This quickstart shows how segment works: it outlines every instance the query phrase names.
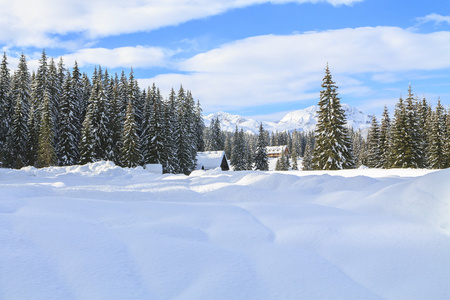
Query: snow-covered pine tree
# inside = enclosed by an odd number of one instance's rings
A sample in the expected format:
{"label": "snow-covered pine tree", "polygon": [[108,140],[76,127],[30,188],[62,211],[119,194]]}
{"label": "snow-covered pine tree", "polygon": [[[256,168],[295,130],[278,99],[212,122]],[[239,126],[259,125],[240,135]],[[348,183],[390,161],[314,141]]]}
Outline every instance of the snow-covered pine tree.
{"label": "snow-covered pine tree", "polygon": [[246,170],[246,149],[243,129],[241,127],[241,131],[239,131],[237,125],[236,127],[235,134],[234,134],[232,150],[230,163],[233,167],[234,172],[235,171],[239,171]]}
{"label": "snow-covered pine tree", "polygon": [[376,116],[373,116],[372,119],[371,127],[369,129],[367,140],[367,166],[371,168],[377,168],[381,167],[381,151],[379,146],[380,136],[380,131]]}
{"label": "snow-covered pine tree", "polygon": [[288,159],[284,152],[285,151],[283,151],[280,157],[277,159],[276,166],[275,170],[278,171],[288,171],[289,169]]}
{"label": "snow-covered pine tree", "polygon": [[175,137],[176,139],[175,145],[177,146],[177,157],[181,173],[188,175],[195,169],[196,163],[196,142],[194,136],[194,109],[195,103],[190,92],[190,91],[185,92],[182,86],[181,86],[177,95],[177,109],[178,119]]}
{"label": "snow-covered pine tree", "polygon": [[417,110],[418,109],[417,100],[412,93],[411,85],[408,89],[408,96],[405,101],[406,101],[405,107],[406,111],[406,128],[408,136],[407,152],[405,152],[405,157],[407,161],[407,167],[416,168],[421,168],[424,164],[424,154],[422,151],[421,140],[423,139],[422,132],[422,128],[419,127],[419,118]]}
{"label": "snow-covered pine tree", "polygon": [[78,103],[72,82],[72,76],[68,70],[63,86],[62,96],[60,100],[60,113],[59,136],[57,143],[57,152],[59,165],[64,166],[74,165],[79,161],[78,144],[79,129],[75,126],[80,123],[77,117],[77,107]]}
{"label": "snow-covered pine tree", "polygon": [[149,142],[147,146],[146,152],[146,156],[144,159],[145,163],[152,163],[165,164],[167,160],[165,145],[166,138],[165,135],[165,128],[163,103],[162,98],[159,91],[153,83],[152,90],[150,91],[151,101],[151,105],[152,105],[150,113],[149,126],[146,132],[146,138]]}
{"label": "snow-covered pine tree", "polygon": [[52,110],[53,125],[55,128],[55,138],[58,139],[60,116],[60,111],[59,103],[61,96],[62,92],[62,88],[60,80],[60,75],[58,74],[58,70],[56,66],[53,58],[51,58],[48,68],[48,95],[50,102],[50,106]]}
{"label": "snow-covered pine tree", "polygon": [[108,158],[116,164],[121,165],[120,158],[121,160],[122,139],[122,135],[124,119],[124,113],[122,110],[122,103],[120,98],[119,89],[119,79],[116,73],[115,77],[110,79],[110,85],[109,83],[110,90],[109,95],[110,99],[109,104],[109,130],[111,134],[110,138],[111,146],[111,150]]}
{"label": "snow-covered pine tree", "polygon": [[211,151],[215,151],[224,150],[224,144],[219,117],[217,116],[211,120],[210,129],[210,137],[209,150]]}
{"label": "snow-covered pine tree", "polygon": [[440,99],[438,99],[437,105],[434,111],[431,115],[430,123],[429,145],[427,151],[427,158],[428,166],[433,169],[440,169],[446,167],[446,163],[447,159],[444,153],[445,149],[445,140],[446,122],[446,118],[444,108],[441,104]]}
{"label": "snow-covered pine tree", "polygon": [[54,124],[54,120],[51,101],[48,90],[44,95],[44,99],[42,105],[41,117],[39,131],[37,158],[37,162],[36,163],[37,167],[47,167],[51,166],[56,165],[57,159],[54,145],[55,131]]}
{"label": "snow-covered pine tree", "polygon": [[165,149],[167,160],[163,165],[163,173],[180,173],[180,166],[177,157],[177,149],[176,140],[178,123],[178,119],[176,101],[176,94],[173,88],[172,88],[168,98],[164,103],[165,135],[166,138],[165,143]]}
{"label": "snow-covered pine tree", "polygon": [[75,61],[74,66],[71,73],[71,82],[72,86],[71,88],[74,94],[74,100],[75,98],[74,106],[75,104],[74,110],[75,116],[78,123],[74,125],[77,129],[76,136],[76,140],[79,141],[81,134],[81,125],[84,118],[83,113],[83,98],[82,79],[80,71],[78,67],[77,61]]}
{"label": "snow-covered pine tree", "polygon": [[411,167],[410,162],[411,161],[407,154],[411,153],[410,145],[412,144],[410,135],[408,134],[406,117],[407,118],[405,106],[402,97],[400,97],[398,102],[396,105],[394,113],[394,119],[393,123],[391,127],[390,151],[390,155],[391,168],[406,168]]}
{"label": "snow-covered pine tree", "polygon": [[260,124],[257,143],[256,147],[255,158],[255,168],[256,170],[267,171],[268,169],[268,159],[266,147],[267,147],[266,139],[266,135],[263,126],[262,121]]}
{"label": "snow-covered pine tree", "polygon": [[446,113],[445,114],[445,126],[443,140],[443,155],[445,159],[444,163],[443,168],[449,168],[450,166],[450,113],[448,112]]}
{"label": "snow-covered pine tree", "polygon": [[427,153],[428,146],[430,130],[430,126],[428,123],[428,119],[431,112],[431,107],[428,103],[425,97],[423,97],[422,101],[418,101],[417,104],[418,128],[420,129],[421,137],[419,140],[418,145],[423,156],[422,163],[422,168],[428,168],[428,164]]}
{"label": "snow-covered pine tree", "polygon": [[202,108],[201,108],[199,100],[197,100],[197,104],[194,111],[195,115],[194,128],[196,144],[196,148],[198,152],[202,152],[205,151],[205,145],[204,141],[203,134],[205,127],[204,120],[202,114]]}
{"label": "snow-covered pine tree", "polygon": [[11,122],[11,126],[10,126],[7,140],[8,148],[8,161],[7,166],[15,168],[21,168],[27,164],[28,134],[28,128],[27,124],[29,115],[29,110],[31,98],[31,78],[28,69],[25,55],[21,54],[18,66],[13,78],[12,92],[12,96],[14,100],[14,111]]}
{"label": "snow-covered pine tree", "polygon": [[112,149],[110,148],[111,144],[111,135],[108,127],[109,123],[108,100],[105,93],[103,85],[103,77],[101,73],[101,69],[99,67],[99,71],[94,70],[92,90],[86,115],[88,115],[91,121],[93,141],[93,156],[95,160],[104,160],[108,158]]}
{"label": "snow-covered pine tree", "polygon": [[302,170],[313,170],[314,168],[312,160],[313,156],[313,152],[315,140],[313,135],[309,133],[306,139],[305,149],[303,157],[302,166],[303,164]]}
{"label": "snow-covered pine tree", "polygon": [[123,142],[121,154],[122,154],[121,163],[122,161],[122,166],[131,168],[139,165],[142,160],[139,143],[139,138],[137,134],[137,127],[135,119],[135,113],[132,100],[130,98],[129,101],[126,112],[123,130],[123,136],[122,138]]}
{"label": "snow-covered pine tree", "polygon": [[8,65],[6,53],[4,53],[0,67],[0,162],[6,165],[7,153],[7,136],[9,129],[11,125],[11,118],[14,112],[13,108],[14,108],[13,102],[11,96],[11,84],[10,71]]}
{"label": "snow-covered pine tree", "polygon": [[43,108],[43,101],[45,94],[49,89],[49,73],[47,60],[47,56],[44,49],[41,56],[39,61],[39,65],[36,73],[31,83],[32,88],[31,91],[31,95],[29,115],[28,122],[29,137],[28,144],[28,152],[27,159],[30,165],[34,165],[37,158],[38,144],[38,140],[40,129],[40,124],[41,116]]}
{"label": "snow-covered pine tree", "polygon": [[133,106],[135,111],[135,120],[137,128],[137,133],[140,137],[142,131],[143,111],[144,102],[142,98],[141,92],[137,81],[134,76],[134,72],[132,68],[129,75],[129,79],[127,87],[127,95],[128,101],[132,101]]}
{"label": "snow-covered pine tree", "polygon": [[327,65],[326,72],[322,85],[323,90],[320,92],[319,109],[317,113],[318,118],[318,122],[316,126],[316,139],[313,160],[314,168],[321,170],[331,170],[346,169],[354,167],[354,160],[352,152],[352,144],[346,126],[346,120],[344,111],[341,107],[340,100],[338,97],[337,88]]}
{"label": "snow-covered pine tree", "polygon": [[391,131],[391,123],[389,114],[388,110],[386,106],[384,106],[384,107],[380,128],[379,140],[380,158],[380,166],[383,168],[389,168],[391,164],[390,159],[390,154],[389,147]]}

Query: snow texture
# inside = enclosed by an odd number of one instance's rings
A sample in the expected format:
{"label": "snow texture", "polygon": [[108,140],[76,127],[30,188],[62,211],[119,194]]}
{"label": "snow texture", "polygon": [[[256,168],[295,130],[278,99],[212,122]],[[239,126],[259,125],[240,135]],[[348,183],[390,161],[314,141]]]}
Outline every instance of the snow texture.
{"label": "snow texture", "polygon": [[255,171],[223,172],[219,169],[193,172],[190,176],[153,174],[140,167],[133,169],[118,167],[108,161],[79,166],[42,168],[27,167],[20,170],[0,169],[0,299],[410,299],[450,299],[450,255],[450,171],[364,169],[327,172],[316,171],[262,172]]}

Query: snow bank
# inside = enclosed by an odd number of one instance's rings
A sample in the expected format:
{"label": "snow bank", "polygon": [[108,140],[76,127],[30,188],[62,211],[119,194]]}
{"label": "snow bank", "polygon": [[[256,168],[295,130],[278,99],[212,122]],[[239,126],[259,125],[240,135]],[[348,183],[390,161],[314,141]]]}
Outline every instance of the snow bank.
{"label": "snow bank", "polygon": [[0,169],[0,299],[307,299],[448,299],[450,270],[450,209],[450,170],[374,170],[370,169],[329,172],[223,172],[219,169],[194,172],[190,176],[152,174],[141,168],[120,168],[109,162],[99,162],[82,166],[14,170]]}

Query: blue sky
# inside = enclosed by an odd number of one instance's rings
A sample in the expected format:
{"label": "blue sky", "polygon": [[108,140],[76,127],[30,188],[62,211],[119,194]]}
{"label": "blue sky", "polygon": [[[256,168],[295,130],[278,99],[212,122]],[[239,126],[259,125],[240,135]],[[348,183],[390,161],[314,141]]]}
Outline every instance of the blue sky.
{"label": "blue sky", "polygon": [[392,110],[399,97],[406,94],[409,83],[418,98],[426,97],[433,105],[440,98],[444,105],[450,105],[450,4],[446,1],[337,0],[159,0],[145,1],[93,0],[89,1],[71,0],[22,0],[8,1],[2,0],[0,43],[8,56],[11,70],[16,67],[18,57],[22,52],[27,56],[30,69],[36,68],[42,49],[55,58],[62,56],[68,68],[77,60],[82,69],[90,74],[94,66],[99,64],[110,73],[133,70],[143,88],[155,82],[165,96],[173,86],[177,90],[181,83],[201,102],[205,115],[220,110],[267,121],[280,119],[286,112],[307,107],[318,102],[321,81],[327,62],[338,86],[342,102],[352,105],[369,114],[380,114],[385,104]]}

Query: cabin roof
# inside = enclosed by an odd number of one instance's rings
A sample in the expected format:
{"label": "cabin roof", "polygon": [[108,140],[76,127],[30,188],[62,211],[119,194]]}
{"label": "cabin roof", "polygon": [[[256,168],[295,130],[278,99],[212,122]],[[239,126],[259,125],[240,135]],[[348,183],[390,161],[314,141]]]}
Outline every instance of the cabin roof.
{"label": "cabin roof", "polygon": [[287,145],[282,145],[280,146],[267,146],[266,149],[267,154],[276,154],[280,153],[280,154],[285,151],[286,151],[287,147]]}
{"label": "cabin roof", "polygon": [[196,169],[199,170],[203,168],[204,169],[214,169],[221,166],[224,156],[226,161],[227,157],[224,151],[206,151],[204,152],[197,152],[197,157],[196,155],[197,163]]}

